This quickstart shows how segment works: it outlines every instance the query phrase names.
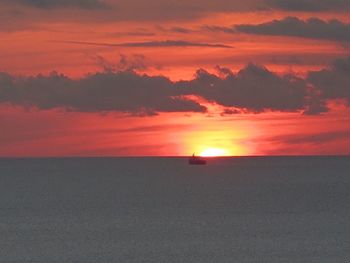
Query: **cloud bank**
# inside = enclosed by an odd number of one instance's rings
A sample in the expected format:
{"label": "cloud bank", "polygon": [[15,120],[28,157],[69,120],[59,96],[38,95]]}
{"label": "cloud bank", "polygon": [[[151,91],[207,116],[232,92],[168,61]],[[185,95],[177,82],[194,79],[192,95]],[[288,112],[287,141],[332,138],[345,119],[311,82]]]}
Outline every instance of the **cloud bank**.
{"label": "cloud bank", "polygon": [[0,75],[0,102],[29,107],[36,107],[39,109],[47,109],[62,108],[68,111],[93,112],[103,112],[118,111],[141,115],[152,115],[158,112],[205,112],[206,108],[193,101],[180,97],[175,97],[172,92],[173,84],[170,80],[164,77],[151,77],[144,75],[139,75],[133,72],[107,72],[91,75],[79,80],[72,80],[62,75],[52,74],[49,76],[40,76],[16,79],[4,73]]}
{"label": "cloud bank", "polygon": [[266,2],[269,7],[285,10],[290,11],[306,11],[310,12],[319,11],[343,11],[350,10],[350,1],[346,0],[267,0]]}
{"label": "cloud bank", "polygon": [[337,59],[330,68],[319,71],[309,72],[307,80],[315,86],[321,92],[320,95],[323,99],[345,99],[350,107],[350,58],[344,58],[340,59]]}
{"label": "cloud bank", "polygon": [[332,66],[324,70],[309,72],[306,78],[301,78],[290,74],[282,76],[276,74],[261,66],[250,64],[236,73],[226,68],[217,67],[218,75],[212,74],[202,69],[198,70],[193,80],[174,82],[163,76],[155,76],[141,75],[129,69],[124,71],[108,71],[87,76],[81,79],[76,80],[54,73],[48,76],[39,75],[34,77],[15,77],[5,73],[0,73],[0,103],[6,103],[26,107],[35,107],[39,109],[50,109],[59,108],[68,111],[93,112],[125,112],[141,116],[157,114],[159,112],[207,112],[206,107],[200,104],[192,95],[214,102],[226,108],[225,114],[237,113],[237,109],[247,112],[259,113],[268,111],[299,112],[306,114],[319,114],[329,110],[326,106],[326,102],[331,99],[344,99],[350,107],[350,58],[337,59]]}
{"label": "cloud bank", "polygon": [[226,107],[233,107],[246,109],[253,112],[261,112],[269,110],[276,111],[297,111],[303,109],[306,103],[305,99],[308,93],[307,85],[304,80],[289,75],[281,77],[260,66],[249,64],[244,69],[240,70],[237,74],[233,74],[229,69],[219,67],[218,69],[225,77],[221,78],[204,70],[198,70],[195,79],[190,81],[185,81],[177,83],[181,94],[193,94],[198,95],[206,99],[217,103]]}
{"label": "cloud bank", "polygon": [[274,20],[270,22],[254,25],[244,24],[235,26],[237,31],[249,34],[265,35],[276,36],[290,36],[308,38],[325,40],[342,41],[350,41],[350,24],[344,23],[338,20],[334,19],[335,20],[326,21],[316,18],[311,18],[307,20],[302,20],[296,17],[288,17],[281,20]]}

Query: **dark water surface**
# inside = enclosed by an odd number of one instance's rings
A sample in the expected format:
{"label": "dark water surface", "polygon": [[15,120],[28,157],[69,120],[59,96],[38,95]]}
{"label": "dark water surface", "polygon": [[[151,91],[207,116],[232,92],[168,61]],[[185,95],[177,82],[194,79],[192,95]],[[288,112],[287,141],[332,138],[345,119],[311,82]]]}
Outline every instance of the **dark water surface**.
{"label": "dark water surface", "polygon": [[350,262],[350,157],[261,157],[257,158],[241,158],[213,159],[205,166],[189,166],[186,159],[176,158],[116,158],[34,159],[0,159],[0,262],[60,263],[64,262],[85,263],[116,262],[196,262],[200,263],[213,262],[318,262]]}

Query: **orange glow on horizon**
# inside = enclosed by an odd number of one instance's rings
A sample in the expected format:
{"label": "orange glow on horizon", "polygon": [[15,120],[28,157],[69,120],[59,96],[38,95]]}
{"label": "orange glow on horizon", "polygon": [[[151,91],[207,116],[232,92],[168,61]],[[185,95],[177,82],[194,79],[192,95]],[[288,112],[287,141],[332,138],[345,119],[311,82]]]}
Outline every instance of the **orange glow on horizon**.
{"label": "orange glow on horizon", "polygon": [[233,156],[231,155],[229,150],[221,148],[206,148],[208,149],[204,149],[200,154],[200,156],[205,157],[216,157],[229,156]]}
{"label": "orange glow on horizon", "polygon": [[[186,145],[185,150],[188,154],[196,153],[201,156],[205,157],[226,156],[240,156],[249,155],[254,152],[254,147],[243,142],[248,141],[248,136],[252,133],[247,131],[245,127],[241,127],[235,131],[226,131],[230,129],[229,125],[231,124],[227,123],[227,128],[222,122],[222,130],[210,131],[210,126],[216,124],[212,123],[208,123],[207,131],[197,132],[199,131],[191,132],[187,132],[185,142],[184,140],[184,145]],[[215,123],[214,119],[211,120]]]}

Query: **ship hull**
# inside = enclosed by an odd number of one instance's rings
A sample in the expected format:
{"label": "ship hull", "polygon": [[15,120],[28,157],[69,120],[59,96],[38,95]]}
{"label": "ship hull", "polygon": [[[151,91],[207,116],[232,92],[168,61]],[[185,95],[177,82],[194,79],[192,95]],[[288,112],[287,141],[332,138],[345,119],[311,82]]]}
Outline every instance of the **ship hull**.
{"label": "ship hull", "polygon": [[206,165],[206,160],[199,158],[192,158],[194,157],[188,159],[190,160],[188,161],[190,165]]}

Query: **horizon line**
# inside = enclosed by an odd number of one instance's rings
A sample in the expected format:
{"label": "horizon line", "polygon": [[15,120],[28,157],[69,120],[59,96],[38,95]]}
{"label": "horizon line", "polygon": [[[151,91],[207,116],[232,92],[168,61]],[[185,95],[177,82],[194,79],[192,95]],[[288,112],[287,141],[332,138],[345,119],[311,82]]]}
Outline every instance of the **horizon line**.
{"label": "horizon line", "polygon": [[[136,158],[134,159],[141,158],[188,158],[192,155],[168,155],[170,156],[162,155],[130,155],[108,156],[72,156],[66,155],[68,156],[0,156],[0,160],[3,159],[102,159],[104,158],[108,159],[117,158]],[[208,159],[241,158],[257,158],[280,157],[350,157],[350,154],[312,154],[300,155],[294,154],[296,155],[243,155],[221,156],[197,156]]]}

